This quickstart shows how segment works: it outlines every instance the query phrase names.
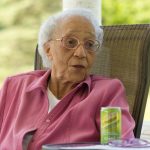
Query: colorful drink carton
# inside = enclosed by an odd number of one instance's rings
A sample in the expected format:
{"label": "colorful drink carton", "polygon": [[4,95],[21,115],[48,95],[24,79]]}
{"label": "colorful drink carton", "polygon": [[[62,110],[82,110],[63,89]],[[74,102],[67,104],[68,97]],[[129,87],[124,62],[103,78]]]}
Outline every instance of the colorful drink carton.
{"label": "colorful drink carton", "polygon": [[110,141],[118,139],[121,139],[121,111],[120,107],[102,107],[101,110],[100,114],[101,120],[101,141],[100,139],[101,144],[106,144]]}

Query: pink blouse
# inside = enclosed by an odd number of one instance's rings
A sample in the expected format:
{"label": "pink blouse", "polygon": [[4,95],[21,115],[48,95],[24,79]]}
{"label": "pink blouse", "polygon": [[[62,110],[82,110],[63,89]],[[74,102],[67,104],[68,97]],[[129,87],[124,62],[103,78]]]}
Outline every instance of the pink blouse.
{"label": "pink blouse", "polygon": [[26,134],[30,132],[34,133],[33,137],[28,147],[28,150],[40,150],[43,144],[54,143],[61,143],[84,142],[95,142],[100,140],[100,108],[107,106],[114,106],[121,107],[122,113],[122,138],[134,137],[133,132],[134,125],[134,121],[129,112],[129,107],[126,99],[125,92],[124,88],[121,82],[117,79],[111,79],[93,75],[88,76],[88,77],[74,88],[70,93],[63,97],[59,103],[54,108],[50,113],[46,113],[48,112],[49,105],[47,93],[47,86],[48,80],[50,76],[50,70],[46,71],[35,71],[10,77],[6,80],[0,92],[0,150],[23,150],[22,145],[23,139]]}

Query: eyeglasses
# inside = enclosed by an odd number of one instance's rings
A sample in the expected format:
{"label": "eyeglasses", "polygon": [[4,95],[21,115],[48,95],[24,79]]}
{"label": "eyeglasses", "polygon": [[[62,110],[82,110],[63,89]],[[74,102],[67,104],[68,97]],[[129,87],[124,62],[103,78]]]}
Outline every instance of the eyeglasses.
{"label": "eyeglasses", "polygon": [[[54,39],[57,41],[61,41],[63,47],[70,50],[74,50],[78,48],[79,46],[79,45],[83,44],[84,49],[88,50],[89,51],[93,52],[97,51],[100,46],[100,44],[97,40],[93,40],[91,39],[85,40],[82,42],[80,42],[78,38],[71,36],[65,36],[60,39]],[[54,40],[53,38],[52,41]]]}

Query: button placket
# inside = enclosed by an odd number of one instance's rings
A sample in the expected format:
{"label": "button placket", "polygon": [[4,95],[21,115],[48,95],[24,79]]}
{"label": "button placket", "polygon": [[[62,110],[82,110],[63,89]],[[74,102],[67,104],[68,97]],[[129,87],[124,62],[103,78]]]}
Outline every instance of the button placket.
{"label": "button placket", "polygon": [[44,122],[49,123],[52,121],[50,119],[45,119],[47,120]]}

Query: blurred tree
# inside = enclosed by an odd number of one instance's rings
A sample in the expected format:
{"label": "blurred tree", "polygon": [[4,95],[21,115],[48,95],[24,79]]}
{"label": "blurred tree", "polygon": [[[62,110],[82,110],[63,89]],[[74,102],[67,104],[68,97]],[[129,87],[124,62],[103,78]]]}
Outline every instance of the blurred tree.
{"label": "blurred tree", "polygon": [[150,5],[149,0],[143,0],[145,1],[137,0],[113,0],[115,1],[109,0],[102,0],[102,19],[103,25],[123,24],[132,24],[145,23],[149,23],[150,21],[150,15],[149,17],[150,11]]}
{"label": "blurred tree", "polygon": [[6,27],[12,26],[15,25],[28,25],[35,24],[35,25],[40,23],[44,16],[48,16],[53,13],[59,11],[57,10],[61,10],[61,1],[59,0],[42,0],[44,1],[39,0],[33,1],[35,0],[1,0],[0,3],[0,17],[2,18],[0,21],[0,23],[4,23]]}
{"label": "blurred tree", "polygon": [[48,16],[56,12],[61,11],[61,1],[59,0],[35,0],[37,1],[31,0],[1,0],[0,3],[0,35],[0,51],[1,55],[0,64],[0,85],[6,76],[29,70],[33,70],[34,52],[37,43],[38,31],[41,24]]}

